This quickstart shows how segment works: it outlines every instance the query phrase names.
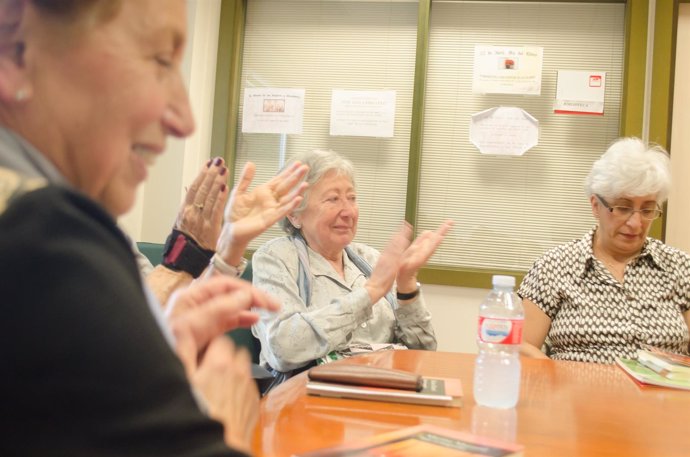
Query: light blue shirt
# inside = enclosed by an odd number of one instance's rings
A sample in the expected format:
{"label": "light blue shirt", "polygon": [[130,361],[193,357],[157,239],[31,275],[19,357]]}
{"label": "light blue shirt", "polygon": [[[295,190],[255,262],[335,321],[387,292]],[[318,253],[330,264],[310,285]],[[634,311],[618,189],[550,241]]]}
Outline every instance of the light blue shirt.
{"label": "light blue shirt", "polygon": [[[401,343],[409,348],[435,350],[437,342],[431,321],[431,315],[426,307],[422,293],[411,303],[394,307],[383,298],[372,304],[365,286],[367,278],[347,256],[343,253],[344,279],[340,276],[323,256],[308,248],[310,274],[313,278],[310,305],[306,304],[300,294],[298,284],[298,254],[294,243],[286,236],[268,242],[258,249],[252,257],[254,285],[275,297],[282,303],[281,311],[274,313],[258,310],[261,320],[251,328],[253,332],[261,341],[261,363],[281,372],[289,371],[300,367],[333,351],[343,350],[354,345],[388,343]],[[349,246],[370,265],[375,265],[380,255],[375,249],[360,243],[353,243]]]}

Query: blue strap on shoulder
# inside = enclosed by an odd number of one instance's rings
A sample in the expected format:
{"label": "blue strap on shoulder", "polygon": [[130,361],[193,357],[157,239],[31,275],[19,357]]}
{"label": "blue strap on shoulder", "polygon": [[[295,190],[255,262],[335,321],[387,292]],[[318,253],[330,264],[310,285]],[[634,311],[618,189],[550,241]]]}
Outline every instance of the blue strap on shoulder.
{"label": "blue strap on shoulder", "polygon": [[[291,238],[297,250],[299,261],[297,282],[300,296],[308,308],[310,306],[311,292],[311,275],[309,267],[309,261],[307,247],[305,240],[300,234],[296,234]],[[345,250],[348,257],[363,274],[367,279],[372,275],[372,267],[348,245]],[[390,290],[385,296],[392,309],[396,308],[397,302],[392,292]]]}

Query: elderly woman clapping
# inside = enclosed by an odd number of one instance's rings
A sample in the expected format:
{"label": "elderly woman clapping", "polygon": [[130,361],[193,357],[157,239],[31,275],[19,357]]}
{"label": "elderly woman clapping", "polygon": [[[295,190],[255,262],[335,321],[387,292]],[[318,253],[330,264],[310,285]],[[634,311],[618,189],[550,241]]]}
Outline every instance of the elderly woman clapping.
{"label": "elderly woman clapping", "polygon": [[586,189],[597,226],[582,238],[553,249],[536,262],[522,283],[519,293],[523,300],[526,314],[523,353],[539,357],[546,356],[539,350],[548,336],[551,357],[555,359],[605,363],[613,363],[616,357],[635,358],[641,345],[648,344],[683,354],[688,352],[690,319],[690,256],[647,236],[652,222],[661,215],[661,206],[668,196],[670,185],[669,157],[661,147],[649,147],[637,138],[625,138],[617,141],[594,164],[586,181]]}
{"label": "elderly woman clapping", "polygon": [[307,178],[309,189],[301,206],[288,215],[282,223],[289,236],[271,240],[253,255],[254,285],[274,296],[283,304],[279,314],[264,314],[252,330],[262,343],[261,362],[275,372],[278,379],[286,378],[334,352],[340,352],[355,344],[398,343],[414,349],[436,349],[436,339],[416,276],[418,269],[426,263],[451,227],[451,223],[446,221],[436,232],[425,232],[410,244],[411,228],[406,224],[395,235],[382,253],[368,246],[354,242],[359,214],[352,163],[332,151],[315,150],[293,158],[309,166]]}
{"label": "elderly woman clapping", "polygon": [[[154,295],[143,285],[128,241],[114,221],[132,206],[138,186],[146,178],[149,167],[164,150],[168,136],[184,137],[192,133],[194,124],[180,69],[186,37],[185,0],[0,0],[0,260],[1,352],[3,364],[2,422],[6,431],[0,450],[1,455],[59,455],[82,456],[122,455],[199,456],[244,455],[228,446],[248,451],[258,409],[258,394],[250,374],[249,355],[236,349],[223,333],[239,325],[250,326],[258,317],[250,307],[277,310],[278,304],[245,282],[225,274],[214,264],[212,278],[198,282],[176,296],[179,311],[166,323]],[[307,169],[298,166],[286,175],[260,188],[271,197],[268,201],[245,190],[252,171],[237,188],[226,226],[230,234],[218,251],[227,254],[225,261],[237,261],[246,242],[299,203],[301,186],[291,189]]]}

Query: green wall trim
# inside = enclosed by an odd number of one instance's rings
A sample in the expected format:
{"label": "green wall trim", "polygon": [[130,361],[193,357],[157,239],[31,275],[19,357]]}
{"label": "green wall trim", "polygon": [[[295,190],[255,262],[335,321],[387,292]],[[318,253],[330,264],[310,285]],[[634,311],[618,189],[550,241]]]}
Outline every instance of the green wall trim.
{"label": "green wall trim", "polygon": [[229,169],[229,180],[232,187],[235,171],[235,148],[237,133],[237,123],[241,77],[242,52],[247,0],[222,0],[221,6],[215,88],[211,146],[212,154],[223,156]]}
{"label": "green wall trim", "polygon": [[421,283],[428,284],[456,286],[476,288],[491,289],[492,276],[496,274],[508,275],[516,277],[516,284],[520,284],[526,273],[525,271],[494,270],[450,269],[446,267],[434,267],[432,266],[421,269],[418,274],[418,278]]}
{"label": "green wall trim", "polygon": [[418,7],[418,17],[416,53],[412,111],[409,156],[405,219],[416,227],[417,223],[416,219],[418,202],[421,167],[421,155],[424,121],[424,109],[429,41],[429,28],[431,0],[420,0]]}
{"label": "green wall trim", "polygon": [[625,19],[626,28],[625,37],[626,43],[624,61],[623,93],[620,134],[624,136],[635,136],[640,137],[642,133],[642,116],[644,103],[645,72],[648,12],[648,0],[630,0],[626,6]]}
{"label": "green wall trim", "polygon": [[678,7],[676,0],[656,0],[656,7],[653,54],[651,111],[649,140],[668,149],[670,141],[670,123],[672,104],[672,86],[675,50],[676,20]]}

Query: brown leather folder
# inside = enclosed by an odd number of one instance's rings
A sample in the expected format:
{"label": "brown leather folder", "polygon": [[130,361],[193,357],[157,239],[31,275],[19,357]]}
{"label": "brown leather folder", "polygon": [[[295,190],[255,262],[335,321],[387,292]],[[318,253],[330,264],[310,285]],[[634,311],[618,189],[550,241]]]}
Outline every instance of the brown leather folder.
{"label": "brown leather folder", "polygon": [[382,368],[364,365],[332,363],[318,366],[310,369],[308,372],[309,379],[313,381],[336,383],[354,385],[400,389],[404,390],[421,391],[423,387],[423,379],[421,375],[401,370]]}

